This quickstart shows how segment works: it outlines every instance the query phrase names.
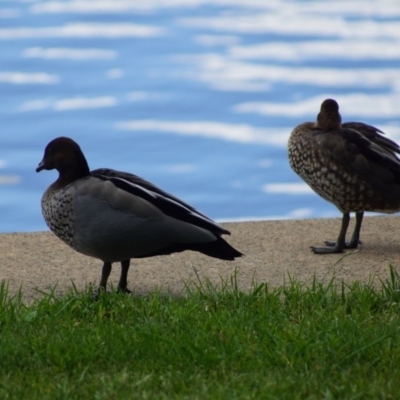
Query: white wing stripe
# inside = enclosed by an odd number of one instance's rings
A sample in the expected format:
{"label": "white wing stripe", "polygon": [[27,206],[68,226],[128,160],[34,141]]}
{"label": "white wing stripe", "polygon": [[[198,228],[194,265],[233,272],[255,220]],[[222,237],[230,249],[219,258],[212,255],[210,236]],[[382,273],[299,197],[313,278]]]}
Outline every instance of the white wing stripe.
{"label": "white wing stripe", "polygon": [[119,180],[133,187],[134,187],[140,191],[144,192],[150,196],[155,199],[160,199],[167,203],[171,203],[175,205],[185,211],[189,214],[206,222],[216,225],[215,222],[199,213],[192,210],[186,207],[182,204],[169,197],[164,196],[158,193],[154,192],[139,185],[131,182],[125,179],[118,177],[114,177],[111,179]]}

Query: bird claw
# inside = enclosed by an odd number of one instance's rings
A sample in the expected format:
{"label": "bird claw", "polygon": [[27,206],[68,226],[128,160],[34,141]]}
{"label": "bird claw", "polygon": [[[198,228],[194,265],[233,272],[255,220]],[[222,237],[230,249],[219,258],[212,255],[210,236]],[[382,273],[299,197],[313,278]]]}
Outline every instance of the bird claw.
{"label": "bird claw", "polygon": [[337,248],[336,246],[332,247],[320,247],[310,246],[310,248],[314,254],[338,254],[343,252],[343,249]]}
{"label": "bird claw", "polygon": [[[359,246],[357,245],[362,245],[362,242],[360,240],[353,242],[354,241],[346,242],[344,244],[343,249],[355,249]],[[329,241],[325,241],[324,244],[329,247],[336,247],[336,242]]]}

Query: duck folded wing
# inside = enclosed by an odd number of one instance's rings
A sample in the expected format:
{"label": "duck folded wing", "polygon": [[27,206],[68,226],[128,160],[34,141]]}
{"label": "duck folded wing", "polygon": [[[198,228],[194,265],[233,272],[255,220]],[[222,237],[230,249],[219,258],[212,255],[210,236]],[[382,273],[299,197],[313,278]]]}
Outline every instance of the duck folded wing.
{"label": "duck folded wing", "polygon": [[152,204],[163,213],[171,217],[203,228],[211,231],[218,235],[227,234],[231,233],[221,227],[208,217],[178,198],[162,190],[153,184],[135,175],[107,169],[101,169],[92,171],[92,175],[102,180],[112,182],[118,188],[126,192],[143,199]]}
{"label": "duck folded wing", "polygon": [[384,136],[384,132],[373,126],[364,123],[358,122],[347,122],[342,124],[342,128],[355,130],[372,142],[390,151],[400,154],[400,148],[398,144],[392,140]]}
{"label": "duck folded wing", "polygon": [[143,197],[127,191],[116,186],[112,179],[103,180],[93,176],[88,179],[84,179],[74,186],[75,194],[75,222],[76,242],[82,253],[107,261],[113,261],[159,254],[168,254],[168,249],[180,244],[201,243],[207,243],[217,241],[219,236],[209,230],[182,220],[176,219],[166,214],[156,206]]}
{"label": "duck folded wing", "polygon": [[[187,208],[196,211],[194,208],[189,205],[178,198],[164,191],[157,186],[150,182],[134,174],[129,173],[107,168],[102,168],[91,171],[91,174],[95,176],[102,176],[104,180],[104,178],[120,178],[149,190],[151,191],[170,198],[183,205]],[[204,217],[208,219],[205,215]]]}
{"label": "duck folded wing", "polygon": [[391,143],[397,146],[395,143],[379,135],[375,137],[371,140],[366,136],[364,131],[360,132],[352,129],[341,129],[340,133],[346,143],[347,151],[353,153],[358,156],[362,155],[366,160],[375,164],[381,168],[394,173],[400,173],[400,161],[394,153],[391,147],[392,147]]}
{"label": "duck folded wing", "polygon": [[332,131],[328,133],[324,132],[317,132],[314,137],[316,143],[315,147],[321,154],[338,162],[342,165],[346,165],[348,168],[352,168],[360,173],[366,173],[370,172],[371,166],[376,164],[379,165],[379,169],[384,169],[396,173],[400,173],[400,161],[393,152],[387,148],[383,147],[372,141],[356,130],[350,129],[341,129],[336,131]]}
{"label": "duck folded wing", "polygon": [[358,179],[362,179],[369,188],[371,194],[366,194],[367,197],[375,193],[375,197],[383,197],[390,202],[398,201],[400,197],[400,161],[394,153],[371,141],[359,132],[352,129],[342,129],[326,133],[316,134],[315,139],[318,143],[317,149],[326,160],[331,159],[333,164],[345,166],[343,173],[347,170],[348,176],[358,176]]}

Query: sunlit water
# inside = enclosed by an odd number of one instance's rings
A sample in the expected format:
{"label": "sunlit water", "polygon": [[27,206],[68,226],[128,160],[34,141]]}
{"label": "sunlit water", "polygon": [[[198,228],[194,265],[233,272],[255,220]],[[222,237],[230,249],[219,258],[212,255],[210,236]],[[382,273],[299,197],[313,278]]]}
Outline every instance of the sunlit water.
{"label": "sunlit water", "polygon": [[45,145],[56,136],[70,136],[80,144],[92,168],[111,167],[136,173],[180,197],[215,219],[226,220],[321,217],[339,215],[335,208],[311,192],[291,170],[287,162],[286,143],[292,128],[303,121],[314,120],[322,100],[330,96],[338,100],[344,121],[359,120],[378,126],[396,141],[400,139],[400,2],[379,0],[317,1],[216,0],[76,1],[51,2],[10,0],[0,2],[0,117],[0,232],[47,230],[40,211],[40,199],[44,190],[57,176],[55,171],[36,174],[35,169],[42,156]]}

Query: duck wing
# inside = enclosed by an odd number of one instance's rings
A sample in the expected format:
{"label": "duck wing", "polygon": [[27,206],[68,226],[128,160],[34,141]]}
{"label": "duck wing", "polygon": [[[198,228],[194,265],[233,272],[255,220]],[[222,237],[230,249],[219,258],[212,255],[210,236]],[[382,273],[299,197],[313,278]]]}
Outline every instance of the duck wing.
{"label": "duck wing", "polygon": [[350,129],[354,130],[358,132],[372,142],[391,152],[400,154],[400,147],[397,143],[390,139],[384,136],[384,132],[373,126],[364,123],[358,122],[347,122],[341,125],[345,129]]}
{"label": "duck wing", "polygon": [[[365,177],[366,181],[373,181],[380,184],[385,183],[391,183],[400,184],[400,161],[397,157],[394,148],[397,152],[398,147],[396,143],[380,135],[377,129],[361,123],[355,123],[352,128],[345,128],[334,130],[327,132],[315,130],[314,135],[314,139],[317,143],[316,148],[329,157],[331,157],[350,170]],[[355,130],[355,126],[360,127]]]}
{"label": "duck wing", "polygon": [[218,235],[231,233],[227,230],[222,228],[211,219],[188,204],[151,183],[136,175],[111,169],[103,168],[92,171],[91,175],[103,180],[112,182],[117,187],[135,196],[137,196],[147,201],[156,207],[166,215],[181,221],[189,223],[208,230]]}

